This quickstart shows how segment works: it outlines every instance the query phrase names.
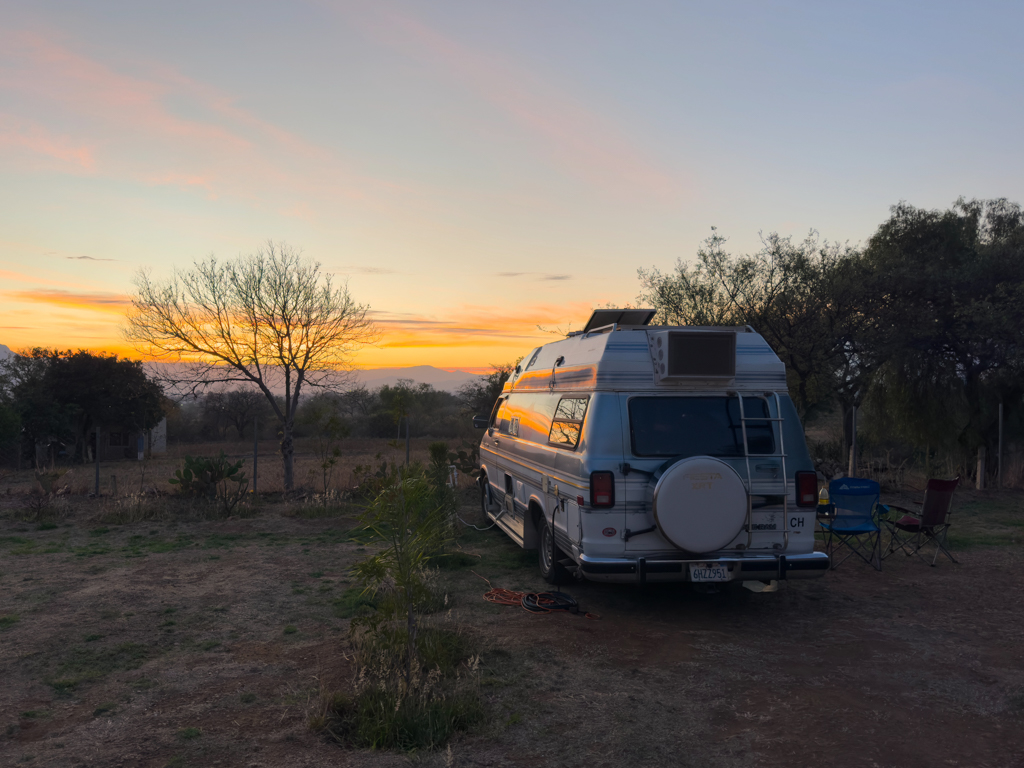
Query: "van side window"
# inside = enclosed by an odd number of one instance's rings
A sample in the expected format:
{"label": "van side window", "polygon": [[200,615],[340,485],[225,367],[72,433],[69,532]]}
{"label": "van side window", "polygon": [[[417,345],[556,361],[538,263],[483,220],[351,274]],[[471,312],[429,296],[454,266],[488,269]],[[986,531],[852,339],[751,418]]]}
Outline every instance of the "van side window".
{"label": "van side window", "polygon": [[495,427],[500,423],[497,419],[498,414],[501,407],[506,401],[503,398],[499,397],[496,401],[492,409],[488,425],[490,427]]}
{"label": "van side window", "polygon": [[579,442],[582,426],[588,403],[588,398],[568,397],[560,400],[554,414],[548,440],[550,444],[575,449]]}
{"label": "van side window", "polygon": [[501,433],[508,434],[510,422],[511,410],[508,399],[502,400],[494,421],[494,426],[498,428]]}

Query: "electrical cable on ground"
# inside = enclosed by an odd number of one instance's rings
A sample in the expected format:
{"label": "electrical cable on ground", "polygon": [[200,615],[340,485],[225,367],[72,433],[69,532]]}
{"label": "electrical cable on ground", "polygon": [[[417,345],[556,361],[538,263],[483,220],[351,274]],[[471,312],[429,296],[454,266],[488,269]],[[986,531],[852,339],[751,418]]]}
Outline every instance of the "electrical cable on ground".
{"label": "electrical cable on ground", "polygon": [[[537,593],[523,592],[501,588],[494,588],[488,580],[475,572],[471,571],[475,575],[485,581],[490,588],[483,596],[484,600],[493,604],[507,606],[518,606],[531,613],[538,614],[548,614],[560,611],[564,611],[576,614],[580,613],[578,602],[570,595],[560,592],[545,592]],[[599,615],[588,612],[582,612],[587,619],[600,619]]]}
{"label": "electrical cable on ground", "polygon": [[478,531],[486,531],[493,527],[497,524],[496,521],[486,528],[482,528],[469,523],[464,520],[456,513],[457,520],[465,526],[472,528]]}

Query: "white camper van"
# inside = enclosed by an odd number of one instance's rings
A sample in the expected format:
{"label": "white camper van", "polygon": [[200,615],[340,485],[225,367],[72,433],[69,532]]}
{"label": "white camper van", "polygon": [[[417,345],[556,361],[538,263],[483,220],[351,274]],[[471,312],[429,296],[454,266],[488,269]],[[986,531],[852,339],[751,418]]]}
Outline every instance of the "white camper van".
{"label": "white camper van", "polygon": [[488,418],[476,422],[487,430],[481,444],[481,499],[484,513],[522,547],[538,550],[541,574],[553,584],[570,574],[591,580],[642,583],[660,581],[729,582],[817,577],[828,569],[827,554],[813,551],[817,482],[797,413],[787,393],[784,366],[761,336],[749,327],[669,327],[649,325],[653,310],[596,310],[583,330],[533,350],[514,371]]}

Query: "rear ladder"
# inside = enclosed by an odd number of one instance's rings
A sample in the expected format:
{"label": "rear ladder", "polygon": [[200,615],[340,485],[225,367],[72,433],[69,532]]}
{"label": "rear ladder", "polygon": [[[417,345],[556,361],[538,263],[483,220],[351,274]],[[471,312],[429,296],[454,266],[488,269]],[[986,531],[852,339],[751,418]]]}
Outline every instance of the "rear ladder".
{"label": "rear ladder", "polygon": [[[787,551],[789,542],[788,485],[788,473],[786,467],[786,455],[784,443],[784,420],[781,416],[781,399],[776,391],[758,394],[735,392],[739,402],[740,420],[746,471],[747,495],[746,531],[748,536],[746,550],[752,549],[753,530],[752,525],[752,497],[754,493],[754,481],[752,477],[750,458],[774,458],[781,459],[781,486],[783,502],[783,542],[780,550]],[[749,450],[747,431],[747,421],[765,423],[778,424],[778,451],[770,454],[751,454]],[[755,397],[768,401],[769,396],[774,399],[776,417],[746,417],[744,407],[744,396]],[[778,491],[777,487],[773,481],[759,481],[759,495],[779,495],[775,493],[766,493],[765,490]],[[772,544],[772,549],[780,549],[779,543]]]}

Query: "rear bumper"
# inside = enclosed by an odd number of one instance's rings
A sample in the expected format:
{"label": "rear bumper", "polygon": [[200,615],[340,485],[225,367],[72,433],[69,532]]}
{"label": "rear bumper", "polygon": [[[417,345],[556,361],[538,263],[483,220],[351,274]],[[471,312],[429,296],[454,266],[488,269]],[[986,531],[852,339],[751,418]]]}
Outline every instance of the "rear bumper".
{"label": "rear bumper", "polygon": [[580,555],[580,570],[587,580],[624,583],[670,582],[689,581],[689,563],[708,563],[725,565],[731,573],[733,581],[758,580],[771,580],[821,577],[829,567],[829,557],[824,551],[789,555],[737,557],[733,556],[678,558],[611,558]]}

